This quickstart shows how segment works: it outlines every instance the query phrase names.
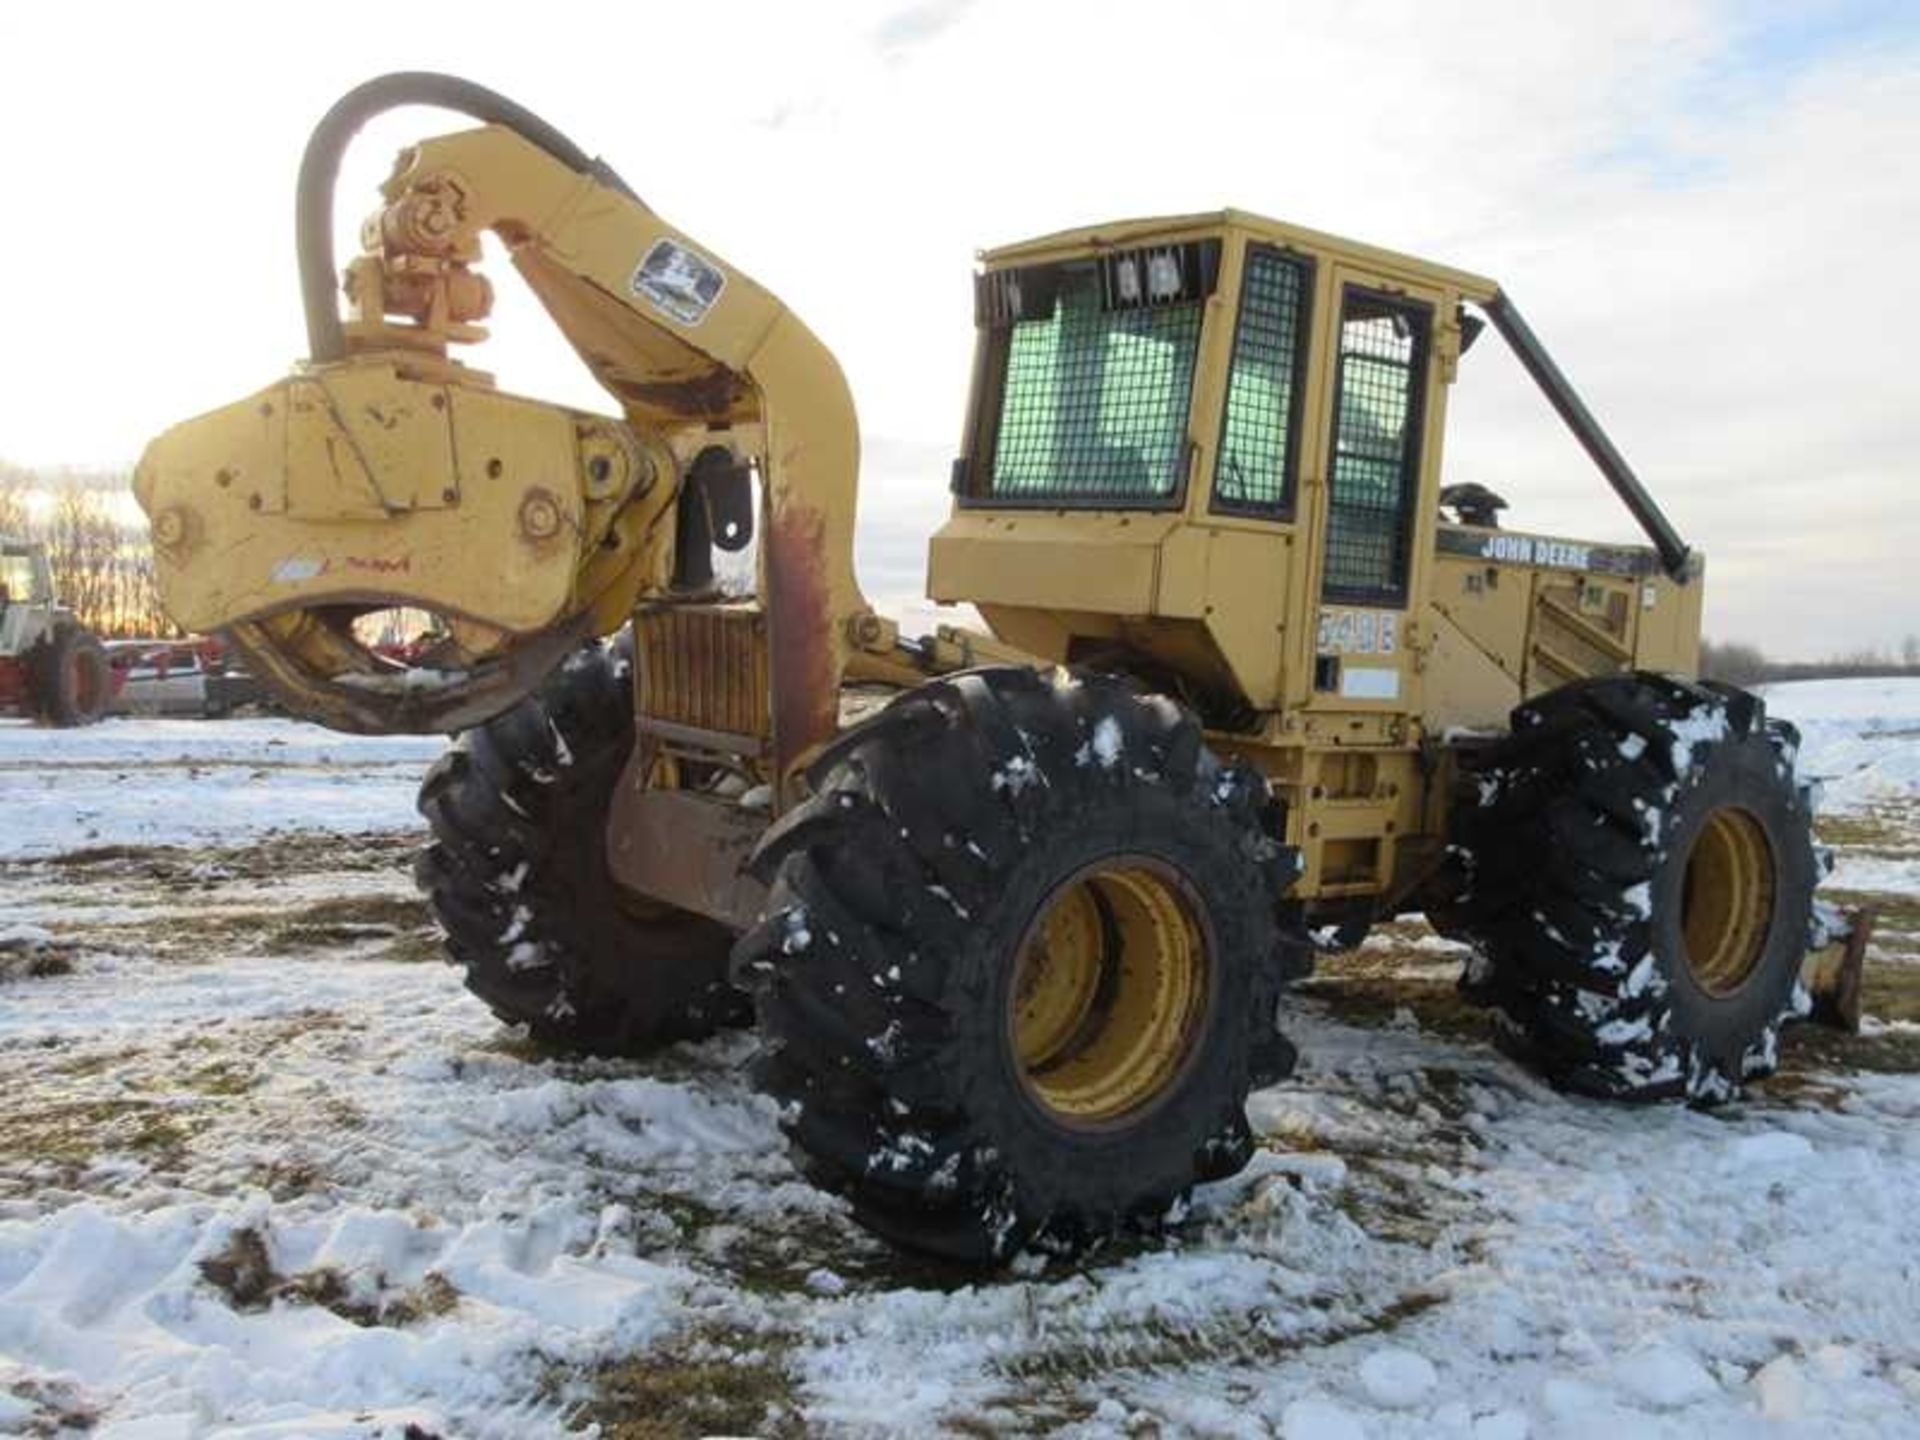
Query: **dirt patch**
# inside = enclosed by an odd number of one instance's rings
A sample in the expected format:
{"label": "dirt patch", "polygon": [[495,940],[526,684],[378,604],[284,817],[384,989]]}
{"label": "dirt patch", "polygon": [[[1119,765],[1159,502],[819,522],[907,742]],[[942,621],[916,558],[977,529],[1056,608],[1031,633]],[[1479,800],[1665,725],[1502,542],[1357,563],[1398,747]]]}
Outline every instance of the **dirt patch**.
{"label": "dirt patch", "polygon": [[8,1391],[13,1397],[34,1407],[33,1413],[21,1422],[21,1429],[7,1433],[49,1440],[89,1433],[97,1427],[101,1418],[99,1409],[85,1400],[76,1388],[64,1382],[29,1379],[11,1385]]}
{"label": "dirt patch", "polygon": [[36,926],[16,926],[0,930],[0,981],[48,978],[71,973],[79,954],[77,947],[60,942],[50,933]]}
{"label": "dirt patch", "polygon": [[268,1307],[284,1279],[274,1271],[270,1253],[264,1237],[253,1227],[242,1227],[234,1231],[224,1249],[198,1262],[202,1278],[224,1295],[232,1308],[245,1312],[258,1311]]}
{"label": "dirt patch", "polygon": [[73,973],[76,952],[56,947],[44,947],[30,951],[21,952],[0,950],[0,982],[53,978]]}
{"label": "dirt patch", "polygon": [[390,1291],[384,1283],[384,1277],[376,1277],[373,1296],[358,1293],[348,1277],[336,1269],[325,1267],[291,1277],[280,1286],[277,1297],[321,1307],[362,1328],[399,1328],[452,1312],[459,1305],[460,1293],[440,1272],[429,1272],[417,1287]]}
{"label": "dirt patch", "polygon": [[1820,842],[1836,849],[1893,858],[1912,854],[1916,837],[1910,815],[1904,807],[1872,806],[1863,809],[1815,817],[1815,836]]}
{"label": "dirt patch", "polygon": [[751,1435],[763,1437],[797,1437],[807,1433],[787,1355],[790,1341],[737,1329],[720,1329],[674,1339],[656,1351],[607,1363],[586,1374],[561,1372],[549,1379],[549,1392],[570,1403],[569,1429],[597,1425],[605,1440],[673,1440],[702,1435]]}
{"label": "dirt patch", "polygon": [[1492,1043],[1496,1030],[1488,1012],[1463,1000],[1454,979],[1366,973],[1376,967],[1377,953],[1359,957],[1335,956],[1324,960],[1320,973],[1294,987],[1297,994],[1319,1001],[1335,1019],[1369,1028],[1388,1028],[1404,1024],[1409,1017],[1422,1031],[1460,1040]]}
{"label": "dirt patch", "polygon": [[203,847],[110,845],[89,847],[29,861],[13,862],[19,868],[40,868],[58,873],[63,879],[111,881],[116,878],[137,878],[171,888],[207,888],[238,879],[278,880],[295,873],[407,870],[420,843],[418,836],[406,833],[374,832],[350,835],[295,832],[268,835],[244,845]]}
{"label": "dirt patch", "polygon": [[236,1228],[224,1249],[200,1261],[201,1278],[227,1298],[230,1307],[243,1312],[262,1311],[281,1301],[323,1308],[358,1326],[396,1328],[452,1312],[460,1302],[459,1290],[438,1271],[429,1272],[417,1287],[392,1289],[383,1275],[375,1275],[370,1286],[355,1286],[349,1276],[334,1267],[322,1267],[285,1277],[275,1271],[267,1242],[256,1228]]}

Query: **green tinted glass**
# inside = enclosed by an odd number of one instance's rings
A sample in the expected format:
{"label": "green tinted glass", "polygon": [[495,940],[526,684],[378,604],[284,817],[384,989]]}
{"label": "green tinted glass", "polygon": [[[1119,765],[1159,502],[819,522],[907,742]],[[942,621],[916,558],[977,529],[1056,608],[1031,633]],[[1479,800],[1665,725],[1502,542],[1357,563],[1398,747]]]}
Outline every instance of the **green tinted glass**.
{"label": "green tinted glass", "polygon": [[1134,503],[1171,497],[1178,490],[1186,462],[1187,420],[1202,312],[1200,301],[1134,309],[1103,309],[1098,273],[1091,266],[1064,271],[1051,315],[1017,322],[1011,328],[989,494],[993,496]]}

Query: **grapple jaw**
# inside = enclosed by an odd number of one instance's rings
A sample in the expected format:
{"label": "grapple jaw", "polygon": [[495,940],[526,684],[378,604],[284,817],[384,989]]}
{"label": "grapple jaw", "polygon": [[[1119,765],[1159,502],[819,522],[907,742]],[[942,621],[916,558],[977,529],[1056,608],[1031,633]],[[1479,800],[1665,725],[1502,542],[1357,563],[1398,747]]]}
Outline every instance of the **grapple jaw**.
{"label": "grapple jaw", "polygon": [[580,641],[616,627],[658,566],[645,540],[671,490],[672,458],[622,423],[495,391],[481,381],[423,379],[392,357],[364,356],[304,370],[247,399],[175,427],[150,445],[136,472],[134,492],[151,520],[158,585],[168,612],[188,630],[229,633],[256,675],[290,711],[336,728],[363,733],[454,730],[510,708]]}

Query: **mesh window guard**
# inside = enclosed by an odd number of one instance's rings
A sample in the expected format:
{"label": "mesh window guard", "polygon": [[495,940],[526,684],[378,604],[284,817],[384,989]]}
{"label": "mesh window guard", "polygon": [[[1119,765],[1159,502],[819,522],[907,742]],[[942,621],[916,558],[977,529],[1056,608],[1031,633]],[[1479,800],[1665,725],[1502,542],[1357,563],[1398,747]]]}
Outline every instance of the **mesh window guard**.
{"label": "mesh window guard", "polygon": [[1404,598],[1409,560],[1413,494],[1417,481],[1421,390],[1426,359],[1427,317],[1423,309],[1350,288],[1344,299],[1340,335],[1336,428],[1331,467],[1324,592],[1331,598],[1359,603],[1397,603]]}
{"label": "mesh window guard", "polygon": [[1018,322],[1010,330],[989,489],[992,497],[1020,500],[1113,501],[1120,504],[1149,504],[1171,499],[1179,490],[1187,463],[1187,422],[1203,304],[1197,300],[1136,309],[1104,309],[1099,272],[1090,266],[1063,273],[1051,315]]}
{"label": "mesh window guard", "polygon": [[1308,264],[1266,247],[1251,247],[1247,256],[1214,487],[1214,501],[1220,508],[1285,513],[1292,507],[1293,453],[1299,395],[1296,383],[1301,357],[1305,303],[1311,284]]}

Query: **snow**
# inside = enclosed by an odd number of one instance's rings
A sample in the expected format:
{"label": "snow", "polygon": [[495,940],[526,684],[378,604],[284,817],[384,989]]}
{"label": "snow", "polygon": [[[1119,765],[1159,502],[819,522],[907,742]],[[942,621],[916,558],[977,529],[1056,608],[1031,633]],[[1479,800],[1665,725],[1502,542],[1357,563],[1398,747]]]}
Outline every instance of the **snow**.
{"label": "snow", "polygon": [[1354,1415],[1334,1402],[1311,1397],[1289,1405],[1283,1413],[1281,1431],[1284,1440],[1366,1440],[1367,1432],[1362,1422]]}
{"label": "snow", "polygon": [[1664,1411],[1682,1408],[1715,1397],[1719,1388],[1713,1377],[1690,1355],[1674,1347],[1655,1345],[1633,1352],[1616,1368],[1616,1376],[1620,1389],[1654,1410]]}
{"label": "snow", "polygon": [[1384,1348],[1367,1356],[1359,1366],[1359,1379],[1367,1397],[1374,1405],[1396,1410],[1410,1409],[1418,1405],[1431,1394],[1438,1384],[1438,1374],[1432,1362],[1416,1352],[1397,1348]]}
{"label": "snow", "polygon": [[1724,711],[1703,704],[1669,726],[1670,742],[1675,773],[1682,778],[1690,772],[1695,754],[1700,747],[1719,741],[1727,734],[1727,721]]}
{"label": "snow", "polygon": [[362,737],[340,735],[309,724],[275,718],[213,721],[112,718],[81,730],[51,730],[17,720],[0,720],[0,858],[46,855],[105,845],[159,845],[214,841],[295,829],[349,833],[417,828],[414,799],[425,766],[447,747],[443,736]]}
{"label": "snow", "polygon": [[[74,955],[72,972],[0,984],[0,1431],[50,1430],[59,1411],[96,1414],[102,1436],[521,1436],[610,1425],[601,1366],[719,1356],[717,1387],[762,1375],[774,1400],[679,1429],[697,1433],[1186,1435],[1551,1440],[1567,1436],[1920,1436],[1920,1077],[1783,1048],[1791,1079],[1713,1113],[1615,1107],[1562,1097],[1476,1039],[1436,1025],[1412,986],[1449,984],[1460,950],[1403,921],[1342,959],[1285,1013],[1302,1069],[1248,1104],[1260,1148],[1242,1174],[1202,1188],[1175,1234],[1071,1262],[1029,1254],[1001,1273],[955,1275],[895,1257],[794,1169],[770,1104],[748,1084],[752,1038],[737,1034],[638,1063],[544,1058],[403,943],[427,926],[407,879],[414,785],[439,742],[348,740],[284,722],[133,722],[73,733],[0,726],[0,782],[11,805],[51,775],[54,797],[0,837],[0,930]],[[1920,688],[1847,681],[1770,695],[1773,713],[1807,716],[1802,766],[1872,752],[1873,783],[1857,801],[1888,821],[1886,838],[1841,848],[1838,882],[1897,899],[1920,894],[1920,791],[1890,781],[1920,772]],[[1353,976],[1409,986],[1371,1018],[1339,999]],[[215,1278],[247,1252],[270,1268],[251,1300]],[[1913,936],[1892,927],[1875,942],[1880,964],[1920,963]],[[796,909],[782,937],[803,950],[825,932]],[[1873,1044],[1910,1034],[1911,1021],[1874,1019]]]}
{"label": "snow", "polygon": [[1771,715],[1792,721],[1802,733],[1798,773],[1822,781],[1824,809],[1854,810],[1878,801],[1912,799],[1920,792],[1920,677],[1889,678],[1791,682],[1761,687]]}

